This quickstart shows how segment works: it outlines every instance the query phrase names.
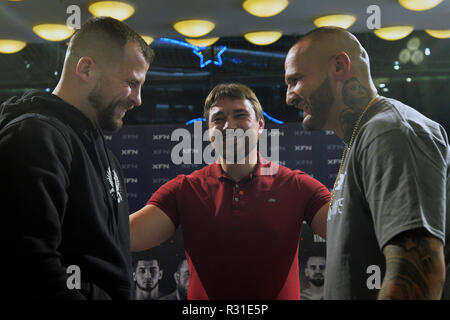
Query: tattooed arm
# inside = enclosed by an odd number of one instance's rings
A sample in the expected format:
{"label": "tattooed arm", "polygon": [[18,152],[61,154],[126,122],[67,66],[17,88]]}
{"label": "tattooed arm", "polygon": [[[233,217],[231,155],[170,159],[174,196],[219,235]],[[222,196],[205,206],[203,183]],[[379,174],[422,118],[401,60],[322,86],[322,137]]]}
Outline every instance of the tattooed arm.
{"label": "tattooed arm", "polygon": [[386,274],[380,291],[378,297],[381,300],[416,299],[440,299],[445,278],[445,267],[442,241],[432,235],[426,230],[422,228],[404,232],[395,237],[384,247],[383,251],[386,261]]}

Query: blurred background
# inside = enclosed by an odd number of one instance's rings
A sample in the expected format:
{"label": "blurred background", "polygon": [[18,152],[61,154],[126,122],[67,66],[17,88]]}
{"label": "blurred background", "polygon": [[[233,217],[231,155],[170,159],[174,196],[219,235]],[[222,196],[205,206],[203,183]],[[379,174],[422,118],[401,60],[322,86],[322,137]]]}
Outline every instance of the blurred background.
{"label": "blurred background", "polygon": [[[450,1],[414,0],[347,0],[343,1],[321,0],[175,0],[155,1],[129,0],[115,5],[110,12],[123,20],[142,35],[150,36],[149,44],[157,54],[148,74],[142,93],[142,106],[127,113],[124,125],[147,124],[182,123],[201,117],[204,99],[214,85],[221,82],[241,82],[251,87],[256,93],[267,116],[286,122],[297,122],[301,120],[299,112],[285,104],[284,59],[289,48],[299,37],[320,24],[329,24],[343,26],[356,35],[370,55],[372,75],[380,94],[400,100],[443,125],[448,132],[450,125],[450,88],[450,49]],[[68,37],[51,42],[47,36],[39,35],[36,26],[44,24],[59,24],[82,23],[94,14],[104,15],[98,1],[50,0],[28,0],[16,1],[0,0],[0,52],[2,40],[19,40],[27,44],[16,53],[0,53],[0,101],[34,88],[50,91],[56,86],[63,64]],[[213,28],[203,35],[187,36],[174,28],[174,23],[189,19],[200,19],[212,22]],[[263,14],[257,3],[268,4],[282,11],[269,17],[256,16],[248,11],[252,1],[256,2],[257,14]],[[244,34],[256,31],[269,31],[280,32],[271,39],[260,36],[265,45],[251,43]],[[384,40],[374,33],[373,26],[389,29],[384,27],[401,26],[405,29],[394,30],[395,34],[387,36],[398,40]],[[215,43],[204,46],[191,44],[196,40],[207,38]],[[328,15],[341,15],[325,19],[314,20]]]}

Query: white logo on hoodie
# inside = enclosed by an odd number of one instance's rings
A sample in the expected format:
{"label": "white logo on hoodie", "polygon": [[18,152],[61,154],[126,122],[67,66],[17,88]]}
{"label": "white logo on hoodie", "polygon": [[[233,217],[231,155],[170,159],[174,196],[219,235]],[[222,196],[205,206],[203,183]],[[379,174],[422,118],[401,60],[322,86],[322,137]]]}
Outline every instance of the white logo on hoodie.
{"label": "white logo on hoodie", "polygon": [[117,201],[119,203],[123,200],[120,187],[120,181],[118,176],[114,169],[111,172],[111,168],[108,168],[106,175],[110,186],[110,192]]}

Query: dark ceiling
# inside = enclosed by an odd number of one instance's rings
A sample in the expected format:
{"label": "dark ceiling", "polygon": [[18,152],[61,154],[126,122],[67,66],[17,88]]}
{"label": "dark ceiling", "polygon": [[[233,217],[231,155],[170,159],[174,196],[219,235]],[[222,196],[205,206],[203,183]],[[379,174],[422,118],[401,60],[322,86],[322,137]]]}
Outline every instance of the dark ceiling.
{"label": "dark ceiling", "polygon": [[[149,71],[143,92],[143,106],[127,113],[126,124],[137,124],[176,122],[183,122],[196,117],[201,117],[203,100],[213,85],[220,82],[242,82],[254,89],[261,101],[265,111],[273,117],[286,121],[299,121],[298,113],[285,105],[284,64],[284,57],[289,48],[300,35],[314,28],[312,18],[325,13],[354,13],[359,19],[349,30],[355,34],[368,52],[371,59],[372,74],[381,94],[401,100],[443,124],[448,130],[450,126],[450,115],[448,102],[450,98],[450,39],[440,40],[431,37],[420,29],[427,28],[449,28],[450,2],[445,1],[435,8],[424,12],[413,12],[400,7],[396,0],[372,1],[329,1],[291,0],[287,9],[278,16],[266,19],[253,17],[241,9],[241,1],[182,0],[144,1],[135,0],[136,14],[125,22],[140,32],[151,34],[158,38],[182,39],[171,27],[171,22],[184,17],[203,17],[213,19],[216,23],[216,29],[210,34],[222,37],[213,47],[198,52],[184,45],[162,39],[156,40],[151,45],[157,55]],[[11,55],[0,54],[0,101],[31,88],[52,90],[59,79],[66,48],[65,42],[53,43],[41,40],[30,31],[33,24],[39,22],[63,22],[66,16],[65,9],[69,4],[78,4],[82,9],[83,21],[90,16],[86,8],[89,1],[75,1],[55,0],[11,2],[0,0],[0,38],[12,35],[24,37],[30,42],[22,51]],[[412,24],[417,29],[409,36],[399,41],[386,41],[380,39],[365,27],[366,9],[369,4],[378,4],[381,9],[382,24]],[[257,46],[249,43],[241,36],[243,32],[263,27],[281,29],[285,34],[280,40],[270,46]],[[404,63],[399,62],[399,55],[413,37],[421,40],[418,50],[422,52],[423,62],[415,64],[411,61]],[[201,67],[202,58],[204,63],[211,59],[208,65]]]}

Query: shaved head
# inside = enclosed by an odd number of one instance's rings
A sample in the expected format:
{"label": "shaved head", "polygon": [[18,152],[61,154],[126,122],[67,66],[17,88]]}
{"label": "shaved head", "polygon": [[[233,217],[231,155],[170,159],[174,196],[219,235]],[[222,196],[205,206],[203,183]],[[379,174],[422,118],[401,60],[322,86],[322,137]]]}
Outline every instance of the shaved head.
{"label": "shaved head", "polygon": [[139,47],[140,51],[149,64],[151,63],[154,55],[153,51],[145,42],[141,36],[124,23],[115,19],[108,17],[92,17],[86,21],[78,31],[73,36],[70,41],[66,56],[66,63],[77,63],[80,58],[84,56],[92,57],[98,64],[107,64],[116,62],[123,58],[125,45],[129,42],[135,42]]}
{"label": "shaved head", "polygon": [[308,57],[318,65],[325,65],[329,58],[338,53],[343,52],[347,54],[351,62],[351,71],[355,76],[370,77],[370,64],[368,54],[354,35],[342,28],[336,27],[320,27],[304,35],[291,49],[292,51],[303,50]]}
{"label": "shaved head", "polygon": [[344,29],[337,27],[320,27],[306,34],[292,46],[286,57],[285,64],[285,81],[287,86],[286,103],[303,111],[303,127],[307,130],[332,130],[346,141],[360,113],[376,94],[376,89],[371,78],[369,58],[366,51],[355,36]]}
{"label": "shaved head", "polygon": [[67,50],[60,80],[53,93],[82,112],[95,126],[108,131],[117,131],[123,124],[122,120],[126,112],[137,106],[141,105],[141,89],[144,83],[147,72],[154,55],[153,50],[149,47],[138,33],[121,21],[108,17],[93,17],[88,19],[72,37]]}

